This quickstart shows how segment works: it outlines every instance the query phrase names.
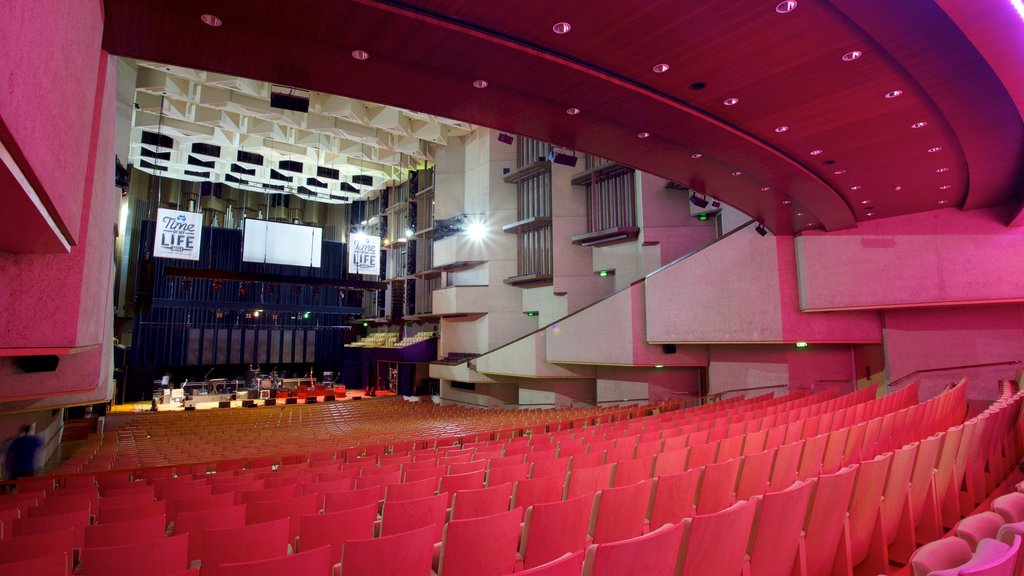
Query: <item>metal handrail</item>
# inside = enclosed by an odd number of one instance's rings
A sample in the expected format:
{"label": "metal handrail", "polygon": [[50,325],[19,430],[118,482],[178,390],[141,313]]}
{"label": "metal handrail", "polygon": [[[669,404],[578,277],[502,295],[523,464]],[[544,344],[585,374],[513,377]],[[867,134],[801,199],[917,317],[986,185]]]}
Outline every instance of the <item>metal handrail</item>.
{"label": "metal handrail", "polygon": [[888,388],[892,388],[898,386],[917,375],[926,373],[937,372],[972,369],[973,368],[1023,364],[1022,360],[1007,361],[955,366],[936,368],[922,369],[914,371],[895,380],[888,384]]}

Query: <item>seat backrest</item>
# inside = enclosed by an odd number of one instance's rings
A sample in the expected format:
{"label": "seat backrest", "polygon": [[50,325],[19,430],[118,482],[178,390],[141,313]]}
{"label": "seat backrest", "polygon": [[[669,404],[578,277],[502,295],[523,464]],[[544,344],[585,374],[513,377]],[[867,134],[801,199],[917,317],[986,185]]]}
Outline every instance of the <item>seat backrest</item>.
{"label": "seat backrest", "polygon": [[857,466],[848,466],[833,474],[819,476],[816,483],[806,527],[806,548],[808,573],[815,574],[826,573],[830,570],[837,551],[845,519],[848,512],[854,481],[856,477]]}
{"label": "seat backrest", "polygon": [[728,461],[709,465],[705,468],[701,489],[698,494],[697,509],[697,514],[708,514],[729,508],[736,500],[735,492],[738,478],[740,459],[736,458]]}
{"label": "seat backrest", "polygon": [[892,452],[892,459],[883,494],[882,509],[883,533],[887,535],[887,544],[891,544],[897,537],[897,529],[907,501],[910,496],[910,481],[919,446],[919,442],[914,442]]}
{"label": "seat backrest", "polygon": [[127,506],[108,506],[98,511],[96,520],[100,523],[118,522],[137,519],[152,516],[166,516],[166,500],[155,501]]}
{"label": "seat backrest", "polygon": [[384,500],[389,501],[408,500],[428,497],[437,493],[439,480],[436,478],[426,478],[424,479],[402,483],[388,484],[384,489]]}
{"label": "seat backrest", "polygon": [[745,559],[756,509],[755,503],[750,501],[739,502],[724,510],[683,520],[684,530],[682,543],[680,547],[681,576],[700,576],[712,574],[740,574]]}
{"label": "seat backrest", "polygon": [[515,486],[513,506],[526,509],[537,504],[561,500],[564,493],[564,478],[556,476],[549,476],[518,481]]}
{"label": "seat backrest", "polygon": [[70,553],[50,553],[49,554],[18,561],[4,562],[0,567],[5,573],[17,575],[22,574],[36,576],[67,576],[70,572]]}
{"label": "seat backrest", "polygon": [[268,559],[235,563],[226,563],[220,565],[217,572],[222,576],[276,576],[281,574],[312,575],[320,574],[324,575],[329,574],[331,567],[331,546],[322,546],[304,552]]}
{"label": "seat backrest", "polygon": [[719,442],[709,442],[690,446],[690,452],[686,467],[690,469],[708,465],[714,463],[719,446]]}
{"label": "seat backrest", "polygon": [[335,492],[329,492],[324,494],[324,512],[337,512],[362,507],[369,504],[377,505],[380,500],[382,495],[382,488],[375,486],[358,490]]}
{"label": "seat backrest", "polygon": [[584,560],[584,551],[580,550],[573,553],[568,553],[552,561],[530,569],[516,572],[514,576],[580,576]]}
{"label": "seat backrest", "polygon": [[613,463],[594,467],[575,470],[570,470],[568,477],[566,491],[566,498],[571,498],[581,495],[595,492],[610,487],[615,464]]}
{"label": "seat backrest", "polygon": [[594,494],[588,494],[562,501],[536,504],[527,509],[522,538],[524,568],[531,568],[550,561],[568,552],[572,552],[585,548],[593,511]]}
{"label": "seat backrest", "polygon": [[204,531],[211,528],[227,528],[240,527],[245,525],[246,508],[244,504],[225,508],[187,512],[180,512],[174,524],[174,535],[188,534],[189,538],[188,549],[189,560],[196,560],[202,557]]}
{"label": "seat backrest", "polygon": [[500,513],[509,509],[514,488],[514,484],[510,482],[479,489],[461,490],[453,494],[452,514],[451,519],[459,520],[491,515]]}
{"label": "seat backrest", "polygon": [[996,498],[991,502],[992,510],[1002,516],[1006,523],[1012,523],[1024,521],[1024,494],[1016,492],[1012,492]]}
{"label": "seat backrest", "polygon": [[[0,539],[0,558],[3,563],[23,561],[34,558],[52,555],[57,553],[66,554],[71,558],[75,542],[75,528],[64,528],[56,530]],[[5,567],[0,563],[0,570]]]}
{"label": "seat backrest", "polygon": [[685,526],[681,523],[665,525],[645,535],[623,541],[592,545],[587,549],[582,575],[587,576],[617,576],[627,574],[642,574],[646,576],[672,576],[676,574],[679,557],[678,551]]}
{"label": "seat backrest", "polygon": [[568,471],[569,459],[561,459],[541,460],[533,462],[531,467],[530,478],[533,479],[551,476],[556,476],[564,481]]}
{"label": "seat backrest", "polygon": [[486,474],[484,470],[480,470],[461,474],[447,475],[441,477],[439,490],[448,494],[449,496],[448,506],[451,507],[451,499],[456,491],[483,488]]}
{"label": "seat backrest", "polygon": [[673,450],[667,450],[656,455],[655,468],[653,474],[655,476],[659,476],[680,473],[690,469],[699,468],[697,467],[687,466],[690,448],[685,446],[681,448]]}
{"label": "seat backrest", "polygon": [[424,527],[417,530],[376,538],[346,541],[342,546],[341,576],[431,576],[431,571],[435,539],[433,527]]}
{"label": "seat backrest", "polygon": [[493,515],[461,520],[452,520],[445,526],[439,566],[439,576],[499,576],[513,571],[515,564],[520,535],[520,522],[522,518],[522,510],[518,508]]}
{"label": "seat backrest", "polygon": [[762,494],[768,491],[772,466],[777,448],[743,456],[741,460],[741,466],[737,485],[736,496],[738,500],[745,500],[755,495]]}
{"label": "seat backrest", "polygon": [[[980,542],[986,538],[996,539],[1002,533],[1001,529],[1005,523],[1003,517],[994,512],[986,511],[967,516],[958,523],[955,529],[956,536],[968,543],[972,550],[976,550]],[[1003,541],[1008,544],[1012,544],[1012,538],[1010,542]]]}
{"label": "seat backrest", "polygon": [[151,487],[149,492],[125,495],[117,496],[107,496],[99,499],[98,510],[108,507],[143,505],[154,500],[154,495]]}
{"label": "seat backrest", "polygon": [[798,479],[798,473],[801,456],[805,443],[804,439],[793,443],[780,445],[777,449],[771,474],[769,486],[769,490],[774,491],[782,490],[791,485]]}
{"label": "seat backrest", "polygon": [[289,543],[289,519],[284,518],[268,522],[248,525],[234,528],[204,530],[202,536],[203,544],[201,558],[201,576],[217,576],[221,564],[254,561],[280,557],[287,554]]}
{"label": "seat backrest", "polygon": [[84,530],[84,547],[100,547],[124,545],[143,540],[153,540],[164,536],[168,525],[164,516],[152,516],[136,520],[87,526]]}
{"label": "seat backrest", "polygon": [[613,487],[618,487],[630,485],[640,481],[652,478],[655,458],[652,454],[644,457],[616,461],[615,473],[613,479]]}
{"label": "seat backrest", "polygon": [[859,564],[865,560],[880,512],[885,482],[892,459],[892,452],[887,452],[859,465],[849,507],[849,526],[851,558],[851,567]]}
{"label": "seat backrest", "polygon": [[927,502],[928,490],[935,478],[935,470],[944,438],[944,433],[938,433],[920,441],[910,480],[910,491],[911,509],[913,516],[912,522],[915,526],[920,523]]}
{"label": "seat backrest", "polygon": [[381,536],[386,536],[417,529],[426,526],[434,526],[435,542],[440,542],[445,521],[447,508],[447,493],[442,493],[437,495],[419,499],[390,502],[386,502],[383,509],[381,523]]}
{"label": "seat backrest", "polygon": [[628,486],[604,489],[596,494],[596,517],[592,531],[594,543],[598,544],[628,539],[641,535],[644,530],[652,494],[653,480],[647,479]]}
{"label": "seat backrest", "polygon": [[183,535],[138,542],[119,546],[88,548],[82,549],[80,569],[76,573],[80,576],[137,576],[141,574],[148,576],[163,576],[187,570],[189,562],[187,557],[188,537]]}
{"label": "seat backrest", "polygon": [[784,491],[770,492],[754,498],[758,505],[750,555],[751,572],[768,576],[790,576],[797,561],[799,543],[815,479],[807,481],[798,481]]}
{"label": "seat backrest", "polygon": [[216,495],[210,495],[190,496],[166,500],[166,516],[169,522],[174,522],[179,514],[183,512],[189,512],[228,508],[234,506],[234,494],[230,492]]}
{"label": "seat backrest", "polygon": [[331,565],[341,562],[342,544],[349,540],[367,539],[373,537],[374,525],[377,518],[377,504],[370,504],[362,507],[333,513],[303,515],[299,517],[299,531],[298,550],[305,551],[327,545],[331,546]]}
{"label": "seat backrest", "polygon": [[291,541],[298,536],[300,515],[316,514],[320,509],[317,504],[317,498],[315,494],[285,499],[256,502],[247,506],[246,513],[246,524],[253,524],[263,523],[282,518],[289,518],[289,536]]}
{"label": "seat backrest", "polygon": [[705,468],[698,468],[679,473],[660,476],[656,478],[653,487],[653,495],[649,515],[651,528],[656,528],[666,523],[676,523],[684,518],[693,516],[696,512],[696,500]]}
{"label": "seat backrest", "polygon": [[89,525],[89,511],[81,510],[72,513],[35,517],[17,518],[12,523],[12,533],[15,537],[54,531],[69,528],[73,529],[74,548],[82,548],[84,544],[84,528]]}
{"label": "seat backrest", "polygon": [[532,463],[521,463],[514,464],[503,463],[499,466],[492,464],[488,472],[487,481],[488,486],[497,485],[528,479]]}
{"label": "seat backrest", "polygon": [[804,445],[798,470],[798,478],[804,480],[818,476],[821,472],[825,450],[829,435],[825,434],[809,438],[804,441]]}

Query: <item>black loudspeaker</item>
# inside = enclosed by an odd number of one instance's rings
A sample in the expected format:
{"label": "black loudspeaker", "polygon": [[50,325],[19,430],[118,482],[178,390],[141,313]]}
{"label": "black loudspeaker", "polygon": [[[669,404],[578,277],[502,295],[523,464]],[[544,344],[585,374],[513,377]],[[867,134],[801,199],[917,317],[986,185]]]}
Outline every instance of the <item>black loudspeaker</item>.
{"label": "black loudspeaker", "polygon": [[325,396],[325,402],[332,402],[336,400],[335,396],[331,395],[327,395],[329,396]]}
{"label": "black loudspeaker", "polygon": [[256,405],[255,401],[251,400],[243,400],[242,402],[242,406],[247,408],[251,408],[256,406]]}
{"label": "black loudspeaker", "polygon": [[135,312],[139,314],[149,314],[152,305],[155,283],[155,262],[151,259],[146,259],[140,263],[137,275],[135,295]]}
{"label": "black loudspeaker", "polygon": [[285,400],[285,404],[297,404],[297,398],[288,398]]}
{"label": "black loudspeaker", "polygon": [[309,98],[285,93],[277,93],[271,92],[270,103],[271,107],[300,112],[307,113],[309,106]]}
{"label": "black loudspeaker", "polygon": [[191,406],[185,406],[184,409],[186,411],[195,411],[196,409],[197,408],[193,405],[189,405]]}
{"label": "black loudspeaker", "polygon": [[576,156],[566,154],[554,151],[550,151],[546,159],[557,164],[573,167],[576,166],[578,159]]}
{"label": "black loudspeaker", "polygon": [[317,403],[318,399],[314,396],[311,396],[307,397],[306,402],[308,404],[313,404]]}
{"label": "black loudspeaker", "polygon": [[39,356],[22,356],[17,358],[18,367],[21,371],[26,373],[51,372],[57,369],[59,362],[59,357],[55,355],[41,355]]}
{"label": "black loudspeaker", "polygon": [[662,349],[664,354],[675,354],[677,351],[675,344],[663,344]]}
{"label": "black loudspeaker", "polygon": [[230,401],[222,401],[218,402],[218,408],[230,408],[231,404]]}

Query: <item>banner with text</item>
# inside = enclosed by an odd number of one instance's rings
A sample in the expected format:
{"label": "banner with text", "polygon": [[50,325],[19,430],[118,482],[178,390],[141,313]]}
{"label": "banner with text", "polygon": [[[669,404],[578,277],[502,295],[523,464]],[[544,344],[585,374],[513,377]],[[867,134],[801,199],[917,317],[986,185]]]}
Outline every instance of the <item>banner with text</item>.
{"label": "banner with text", "polygon": [[348,274],[363,274],[380,275],[380,247],[381,241],[380,237],[359,233],[350,233],[348,251]]}
{"label": "banner with text", "polygon": [[202,230],[202,214],[168,209],[158,209],[154,246],[154,256],[195,261],[199,260]]}

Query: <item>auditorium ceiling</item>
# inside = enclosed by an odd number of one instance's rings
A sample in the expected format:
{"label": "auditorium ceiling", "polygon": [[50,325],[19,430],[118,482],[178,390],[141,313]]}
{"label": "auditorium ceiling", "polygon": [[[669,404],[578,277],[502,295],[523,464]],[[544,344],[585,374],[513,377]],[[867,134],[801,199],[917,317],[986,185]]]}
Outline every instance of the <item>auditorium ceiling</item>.
{"label": "auditorium ceiling", "polygon": [[809,229],[844,230],[860,222],[937,209],[1006,206],[1007,223],[1015,223],[1021,199],[1022,137],[1024,25],[1018,0],[881,2],[855,0],[706,2],[593,0],[507,0],[336,1],[105,0],[104,47],[113,54],[204,71],[218,78],[233,76],[417,111],[421,114],[453,119],[451,128],[471,123],[542,139],[567,148],[606,157],[683,184],[734,205],[783,235]]}

